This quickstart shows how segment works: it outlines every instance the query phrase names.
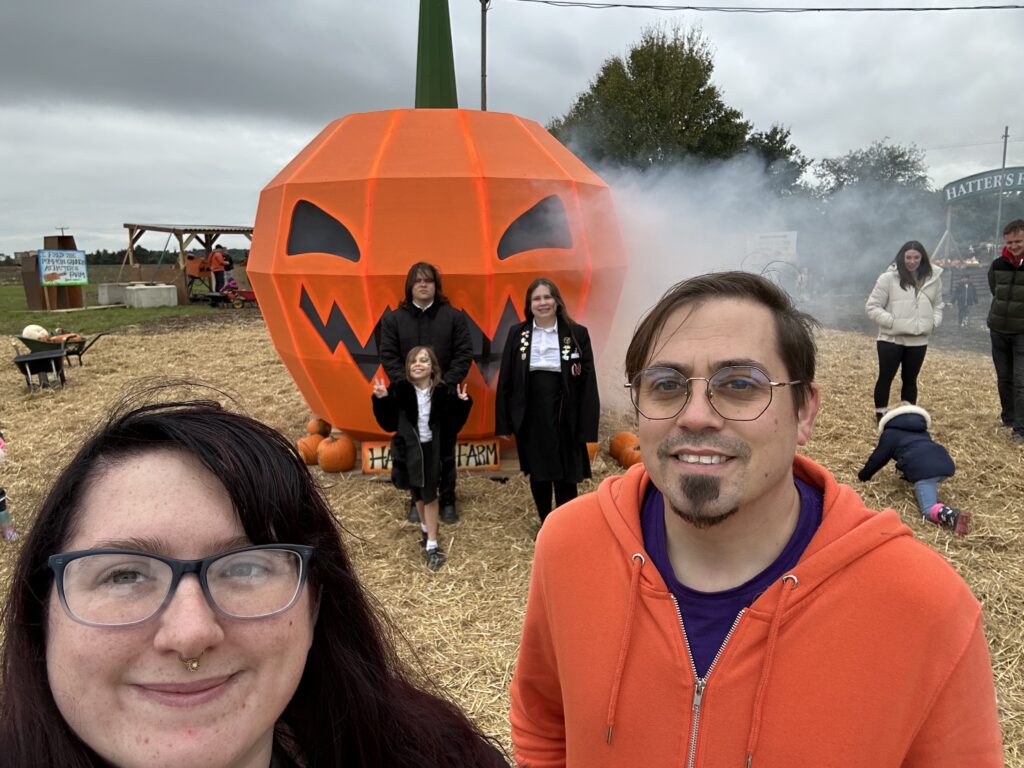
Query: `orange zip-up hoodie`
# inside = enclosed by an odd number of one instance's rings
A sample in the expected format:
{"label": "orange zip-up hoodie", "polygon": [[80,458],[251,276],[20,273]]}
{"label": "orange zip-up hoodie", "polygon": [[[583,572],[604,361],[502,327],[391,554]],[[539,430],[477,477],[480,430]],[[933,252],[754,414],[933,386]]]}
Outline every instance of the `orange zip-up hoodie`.
{"label": "orange zip-up hoodie", "polygon": [[639,510],[649,478],[642,465],[602,482],[597,492],[574,500],[551,515],[538,536],[521,646],[511,690],[511,726],[516,762],[532,768],[948,768],[992,768],[1004,765],[992,675],[979,602],[942,556],[916,540],[894,511],[870,511],[850,487],[838,484],[825,468],[797,455],[793,472],[824,492],[823,522],[797,565],[742,613],[705,679],[696,680],[676,603],[643,547]]}

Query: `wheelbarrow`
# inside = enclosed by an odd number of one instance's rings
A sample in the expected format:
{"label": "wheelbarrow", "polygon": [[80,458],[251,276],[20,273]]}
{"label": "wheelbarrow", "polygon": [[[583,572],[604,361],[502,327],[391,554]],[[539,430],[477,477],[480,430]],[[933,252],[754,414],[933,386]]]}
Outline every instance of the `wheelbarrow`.
{"label": "wheelbarrow", "polygon": [[43,352],[51,352],[62,350],[62,354],[67,358],[73,356],[77,357],[80,368],[83,363],[82,358],[86,351],[101,338],[108,333],[102,332],[88,339],[78,334],[67,334],[64,338],[57,340],[50,339],[45,341],[17,335],[17,340],[27,348],[30,353]]}

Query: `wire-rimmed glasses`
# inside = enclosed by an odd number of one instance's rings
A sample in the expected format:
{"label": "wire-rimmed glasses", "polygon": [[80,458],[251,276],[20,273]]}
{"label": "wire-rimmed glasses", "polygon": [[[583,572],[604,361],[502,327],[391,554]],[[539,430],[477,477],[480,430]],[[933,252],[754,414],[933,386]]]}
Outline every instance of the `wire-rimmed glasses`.
{"label": "wire-rimmed glasses", "polygon": [[52,555],[47,562],[55,575],[58,596],[67,614],[76,621],[89,626],[116,627],[136,625],[155,617],[169,604],[183,576],[195,573],[209,604],[222,615],[237,619],[261,619],[286,611],[297,601],[306,580],[313,547],[285,544],[245,546],[198,560],[180,560],[142,551],[123,549],[92,549]]}
{"label": "wire-rimmed glasses", "polygon": [[643,369],[625,386],[630,390],[631,401],[638,412],[649,420],[662,420],[675,418],[685,407],[692,393],[691,381],[705,381],[708,399],[713,409],[724,419],[735,421],[754,421],[766,411],[771,402],[774,388],[802,384],[802,381],[774,382],[761,369],[751,366],[726,366],[707,377],[687,377],[672,367],[654,367]]}

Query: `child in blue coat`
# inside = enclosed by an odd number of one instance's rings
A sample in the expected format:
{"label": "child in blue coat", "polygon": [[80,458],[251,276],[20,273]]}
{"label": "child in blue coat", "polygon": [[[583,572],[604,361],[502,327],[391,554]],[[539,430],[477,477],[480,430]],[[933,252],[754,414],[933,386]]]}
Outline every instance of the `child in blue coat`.
{"label": "child in blue coat", "polygon": [[895,459],[897,470],[905,480],[913,483],[916,497],[923,518],[932,523],[952,529],[958,535],[966,535],[970,521],[970,514],[938,502],[938,484],[955,473],[955,465],[948,451],[930,437],[928,430],[931,425],[931,416],[924,408],[904,402],[884,415],[878,423],[879,439],[878,444],[858,474],[860,481],[868,481],[891,460]]}

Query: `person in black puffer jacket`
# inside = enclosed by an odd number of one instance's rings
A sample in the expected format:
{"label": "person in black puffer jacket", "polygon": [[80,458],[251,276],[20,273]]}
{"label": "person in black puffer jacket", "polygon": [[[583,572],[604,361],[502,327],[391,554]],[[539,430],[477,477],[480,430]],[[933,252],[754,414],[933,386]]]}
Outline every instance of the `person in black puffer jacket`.
{"label": "person in black puffer jacket", "polygon": [[992,354],[997,380],[1003,426],[1011,428],[1013,442],[1024,447],[1024,219],[1017,219],[1008,223],[1004,229],[1005,247],[1000,256],[993,261],[988,271],[988,284],[993,296],[987,322],[990,331]]}
{"label": "person in black puffer jacket", "polygon": [[925,409],[904,401],[884,415],[878,424],[879,438],[878,444],[858,474],[858,479],[863,482],[868,481],[891,460],[895,460],[897,470],[906,481],[913,483],[920,512],[925,520],[954,530],[957,535],[966,535],[970,521],[970,514],[938,502],[938,484],[955,473],[955,464],[947,450],[927,433],[931,425],[931,416]]}

